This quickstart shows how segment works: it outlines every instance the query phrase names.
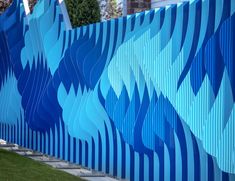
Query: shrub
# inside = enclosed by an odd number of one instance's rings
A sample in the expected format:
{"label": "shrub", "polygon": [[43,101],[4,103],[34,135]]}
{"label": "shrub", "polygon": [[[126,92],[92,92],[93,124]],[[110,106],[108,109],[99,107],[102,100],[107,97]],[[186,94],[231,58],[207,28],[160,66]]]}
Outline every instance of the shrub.
{"label": "shrub", "polygon": [[73,27],[77,27],[79,26],[91,24],[91,23],[95,23],[100,21],[100,10],[99,3],[96,1],[98,0],[65,0],[65,1],[70,19],[71,23]]}

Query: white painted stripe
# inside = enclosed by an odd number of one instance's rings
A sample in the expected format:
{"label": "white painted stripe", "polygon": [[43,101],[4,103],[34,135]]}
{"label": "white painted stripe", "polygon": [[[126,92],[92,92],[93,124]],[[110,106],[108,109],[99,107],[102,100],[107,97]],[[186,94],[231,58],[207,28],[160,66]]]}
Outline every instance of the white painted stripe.
{"label": "white painted stripe", "polygon": [[30,12],[28,1],[29,0],[23,0],[23,2],[25,10],[26,15],[28,15]]}

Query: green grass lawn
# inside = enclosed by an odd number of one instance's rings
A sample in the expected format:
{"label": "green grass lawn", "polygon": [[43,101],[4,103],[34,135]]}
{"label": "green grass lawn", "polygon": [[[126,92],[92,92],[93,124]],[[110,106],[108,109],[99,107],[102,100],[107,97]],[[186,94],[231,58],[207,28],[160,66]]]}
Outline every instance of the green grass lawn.
{"label": "green grass lawn", "polygon": [[0,181],[42,181],[79,181],[83,180],[79,178],[61,171],[55,169],[47,165],[19,155],[15,153],[7,151],[0,149]]}

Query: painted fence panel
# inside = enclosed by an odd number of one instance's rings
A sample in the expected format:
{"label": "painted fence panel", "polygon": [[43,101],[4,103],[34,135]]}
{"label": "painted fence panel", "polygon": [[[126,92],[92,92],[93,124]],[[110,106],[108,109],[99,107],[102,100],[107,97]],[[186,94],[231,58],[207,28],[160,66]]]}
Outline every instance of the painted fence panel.
{"label": "painted fence panel", "polygon": [[40,0],[35,7],[33,13],[26,16],[23,5],[20,1],[15,1],[7,11],[0,16],[0,138],[66,160],[122,178],[130,180],[234,180],[235,166],[235,107],[234,103],[235,97],[235,40],[235,0],[194,0],[117,19],[69,30],[66,29],[60,6],[57,1],[53,0],[44,1]]}

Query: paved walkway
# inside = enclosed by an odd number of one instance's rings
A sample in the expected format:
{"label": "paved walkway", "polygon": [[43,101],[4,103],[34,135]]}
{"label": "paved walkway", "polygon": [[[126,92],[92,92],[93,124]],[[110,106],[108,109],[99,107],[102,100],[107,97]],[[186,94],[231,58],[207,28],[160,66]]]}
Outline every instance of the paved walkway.
{"label": "paved walkway", "polygon": [[60,160],[50,156],[42,154],[42,153],[32,151],[32,150],[20,147],[19,146],[15,144],[11,144],[7,143],[3,140],[0,140],[0,148],[10,151],[12,151],[20,155],[25,156],[37,161],[42,162],[55,168],[66,172],[73,175],[78,176],[83,179],[85,180],[92,181],[118,181],[117,179],[113,178],[110,177],[100,172],[99,172],[92,170],[87,169],[75,164],[67,162],[67,161]]}

